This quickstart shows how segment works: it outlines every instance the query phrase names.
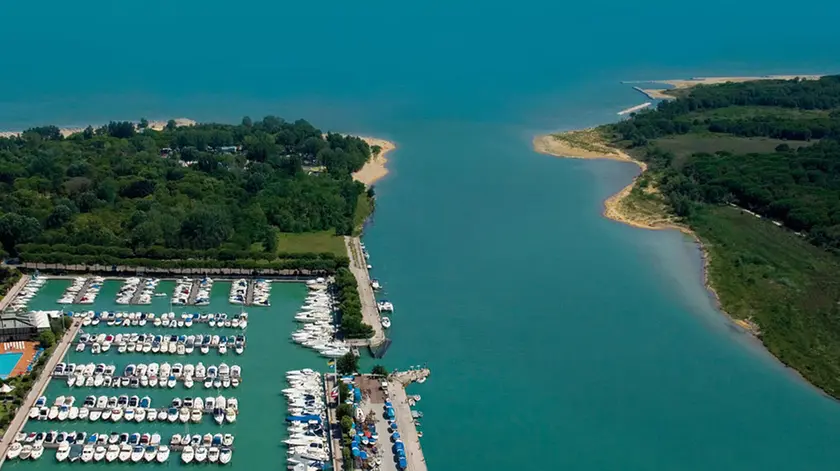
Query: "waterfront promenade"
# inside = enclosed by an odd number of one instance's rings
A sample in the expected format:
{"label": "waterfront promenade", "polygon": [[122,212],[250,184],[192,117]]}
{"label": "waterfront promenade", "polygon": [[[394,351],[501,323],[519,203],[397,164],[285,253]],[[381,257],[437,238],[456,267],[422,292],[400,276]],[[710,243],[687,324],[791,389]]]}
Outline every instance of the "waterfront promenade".
{"label": "waterfront promenade", "polygon": [[356,279],[362,307],[363,321],[374,329],[374,336],[366,343],[375,348],[382,344],[385,340],[385,336],[376,302],[370,280],[370,276],[367,268],[367,264],[362,251],[359,237],[353,237],[345,236],[345,244],[347,248],[349,260],[349,267]]}
{"label": "waterfront promenade", "polygon": [[65,333],[57,345],[30,391],[26,397],[6,431],[0,442],[0,466],[1,468],[5,460],[8,448],[14,441],[16,435],[25,425],[28,419],[28,414],[37,399],[44,391],[51,378],[51,374],[57,364],[62,360],[73,341],[81,326],[80,322],[74,321],[72,325]]}

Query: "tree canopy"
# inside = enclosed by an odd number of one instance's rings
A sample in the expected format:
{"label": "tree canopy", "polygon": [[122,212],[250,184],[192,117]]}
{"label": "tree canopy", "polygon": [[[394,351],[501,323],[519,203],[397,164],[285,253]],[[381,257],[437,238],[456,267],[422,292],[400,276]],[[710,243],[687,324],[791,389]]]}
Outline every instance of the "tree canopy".
{"label": "tree canopy", "polygon": [[370,148],[361,138],[325,133],[303,120],[288,122],[270,115],[259,122],[246,119],[239,125],[209,123],[179,128],[173,120],[160,132],[128,122],[114,122],[63,138],[55,125],[28,129],[20,137],[0,138],[0,244],[11,255],[70,253],[66,250],[51,250],[58,246],[95,246],[119,258],[149,258],[151,252],[176,251],[209,258],[219,258],[221,253],[264,252],[264,258],[272,261],[278,232],[333,231],[338,234],[351,234],[358,200],[366,188],[351,177],[371,156]]}

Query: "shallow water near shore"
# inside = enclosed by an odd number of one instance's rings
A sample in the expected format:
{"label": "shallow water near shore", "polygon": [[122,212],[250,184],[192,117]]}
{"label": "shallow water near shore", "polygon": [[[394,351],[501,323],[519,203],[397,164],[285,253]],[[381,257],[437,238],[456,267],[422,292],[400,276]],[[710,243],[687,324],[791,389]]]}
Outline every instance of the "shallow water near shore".
{"label": "shallow water near shore", "polygon": [[[757,1],[692,5],[690,23],[715,29],[713,34],[690,32],[673,3],[657,0],[640,5],[612,0],[572,4],[532,0],[521,2],[427,2],[419,5],[389,2],[325,2],[316,7],[259,1],[237,9],[222,1],[145,2],[139,9],[97,0],[84,6],[48,0],[33,25],[28,4],[3,5],[4,74],[0,74],[0,129],[18,129],[37,124],[75,125],[121,119],[184,117],[235,122],[244,114],[307,118],[319,127],[391,139],[399,146],[389,157],[390,175],[377,185],[377,212],[365,235],[374,269],[396,307],[386,367],[401,368],[429,362],[432,378],[410,390],[421,395],[423,447],[430,470],[517,470],[535,461],[554,470],[670,470],[830,469],[840,460],[834,437],[840,426],[840,407],[791,374],[717,312],[702,285],[701,260],[693,243],[678,232],[645,232],[601,218],[602,201],[628,183],[638,170],[631,164],[562,160],[531,152],[531,137],[547,130],[580,128],[616,119],[615,112],[648,100],[619,81],[714,75],[839,72],[838,37],[832,34],[840,5],[824,0],[809,5],[821,14],[807,22],[790,22],[786,12]],[[282,466],[282,377],[272,371],[325,364],[313,354],[287,343],[297,299],[281,306],[281,291],[298,289],[274,286],[271,332],[249,328],[249,345],[240,361],[246,380],[240,397],[263,381],[239,419],[234,466]],[[47,453],[40,462],[5,466],[50,468],[55,460]],[[247,412],[261,427],[244,431]]]}

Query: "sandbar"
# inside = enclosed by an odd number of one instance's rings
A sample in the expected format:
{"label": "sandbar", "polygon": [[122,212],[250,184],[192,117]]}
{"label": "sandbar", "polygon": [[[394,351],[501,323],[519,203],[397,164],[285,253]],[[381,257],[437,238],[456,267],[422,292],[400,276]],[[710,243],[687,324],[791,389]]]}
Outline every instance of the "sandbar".
{"label": "sandbar", "polygon": [[358,171],[352,174],[354,179],[368,186],[370,186],[388,174],[387,164],[388,160],[386,156],[390,151],[396,149],[396,145],[392,142],[382,139],[371,137],[361,137],[370,147],[379,146],[381,150],[377,155],[372,154],[370,160]]}

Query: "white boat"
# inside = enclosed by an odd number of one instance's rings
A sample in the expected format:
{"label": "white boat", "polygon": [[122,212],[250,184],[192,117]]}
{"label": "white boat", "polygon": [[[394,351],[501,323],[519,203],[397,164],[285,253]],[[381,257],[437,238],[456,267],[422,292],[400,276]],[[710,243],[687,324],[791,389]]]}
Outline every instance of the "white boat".
{"label": "white boat", "polygon": [[228,423],[232,423],[236,421],[236,412],[232,407],[228,407],[225,413],[225,418]]}
{"label": "white boat", "polygon": [[203,462],[206,460],[208,452],[207,448],[200,446],[195,451],[195,455],[194,457],[196,462]]}
{"label": "white boat", "polygon": [[[22,450],[23,446],[19,443],[15,442],[9,448],[6,455],[7,459],[13,459],[18,458]],[[69,446],[68,449],[69,452]],[[59,450],[60,452],[60,447]]]}
{"label": "white boat", "polygon": [[208,453],[207,458],[209,462],[214,463],[218,462],[219,458],[220,452],[219,448],[212,446],[208,449]]}
{"label": "white boat", "polygon": [[193,461],[195,452],[194,451],[193,447],[188,445],[183,448],[181,456],[184,463],[189,463]]}
{"label": "white boat", "polygon": [[232,450],[229,448],[222,448],[220,451],[219,462],[222,464],[226,464],[230,463],[232,456]]}
{"label": "white boat", "polygon": [[112,462],[118,458],[120,449],[119,445],[114,444],[110,444],[107,449],[105,458],[107,462]]}
{"label": "white boat", "polygon": [[157,462],[162,463],[166,462],[168,460],[170,452],[169,447],[165,445],[163,445],[158,448],[156,458]]}
{"label": "white boat", "polygon": [[232,445],[234,441],[234,437],[233,435],[228,433],[224,435],[222,442],[226,447],[232,446]]}
{"label": "white boat", "polygon": [[121,445],[119,454],[118,455],[118,459],[123,462],[127,461],[131,458],[132,450],[132,446],[125,443]]}
{"label": "white boat", "polygon": [[146,446],[145,451],[144,449],[143,459],[148,462],[154,461],[157,453],[157,449],[153,446]]}
{"label": "white boat", "polygon": [[43,445],[39,444],[36,443],[32,448],[32,453],[31,451],[30,459],[35,460],[39,459],[42,456],[44,448]]}
{"label": "white boat", "polygon": [[136,463],[137,462],[141,461],[143,458],[144,453],[144,449],[143,447],[138,445],[139,446],[134,446],[131,453],[131,461]]}
{"label": "white boat", "polygon": [[391,324],[391,320],[387,317],[382,317],[381,319],[381,323],[383,327],[388,328],[390,328]]}
{"label": "white boat", "polygon": [[[56,461],[62,462],[66,460],[70,452],[70,444],[64,440],[59,446],[56,455]],[[11,446],[14,447],[15,443]]]}
{"label": "white boat", "polygon": [[84,462],[89,462],[93,459],[94,453],[94,446],[92,445],[84,445],[83,450],[82,448],[81,460]]}

